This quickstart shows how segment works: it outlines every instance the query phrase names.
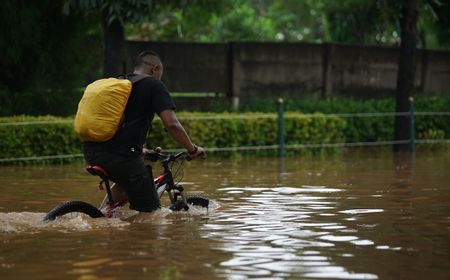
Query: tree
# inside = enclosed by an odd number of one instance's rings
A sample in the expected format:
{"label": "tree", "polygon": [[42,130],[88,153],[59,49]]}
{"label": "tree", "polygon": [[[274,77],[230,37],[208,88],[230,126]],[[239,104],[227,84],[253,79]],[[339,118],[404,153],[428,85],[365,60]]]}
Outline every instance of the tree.
{"label": "tree", "polygon": [[[404,0],[403,7],[403,11],[401,19],[401,40],[399,62],[397,80],[396,107],[396,112],[409,112],[411,104],[410,101],[414,96],[415,92],[415,87],[414,83],[415,77],[415,67],[416,69],[415,56],[417,31],[418,9],[418,0]],[[395,121],[395,140],[404,140],[411,139],[411,123],[409,119],[404,116],[396,116]],[[399,144],[394,146],[394,150],[404,150],[408,149],[409,145]]]}
{"label": "tree", "polygon": [[193,0],[162,0],[158,1],[146,0],[65,0],[64,10],[64,14],[79,13],[86,15],[93,13],[98,14],[101,19],[104,37],[104,47],[105,51],[104,60],[104,76],[114,76],[123,73],[124,69],[125,45],[125,31],[126,25],[147,22],[151,22],[158,17],[158,13],[166,13],[169,11],[173,14],[179,13],[183,14],[188,9],[193,9],[200,18],[210,17],[208,13],[224,6],[225,1]]}
{"label": "tree", "polygon": [[[236,41],[288,41],[337,42],[344,43],[400,46],[400,28],[399,21],[401,13],[402,1],[370,0],[343,0],[337,1],[321,0],[240,0],[202,1],[186,1],[186,8],[182,9],[164,6],[152,15],[151,21],[147,19],[136,24],[126,24],[126,33],[129,38],[140,40],[181,41],[219,42]],[[450,2],[439,0],[424,0],[419,2],[419,10],[421,16],[417,24],[418,36],[418,46],[433,48],[450,47],[449,32],[448,26],[450,22]]]}
{"label": "tree", "polygon": [[66,16],[61,13],[62,7],[62,1],[48,0],[35,1],[18,0],[14,1],[4,1],[0,10],[0,25],[4,27],[0,39],[0,47],[2,51],[0,67],[0,115],[27,114],[67,114],[75,109],[76,104],[70,101],[77,98],[79,88],[85,81],[97,76],[99,47],[90,43],[100,38],[100,27],[88,17],[84,19],[73,16]]}
{"label": "tree", "polygon": [[77,13],[88,15],[93,13],[100,17],[103,30],[104,44],[104,76],[113,76],[123,73],[123,69],[125,50],[125,45],[124,24],[127,22],[135,22],[142,21],[147,17],[151,15],[154,10],[156,5],[156,1],[143,0],[125,1],[117,0],[113,1],[103,0],[66,0],[64,5],[63,12],[67,15]]}

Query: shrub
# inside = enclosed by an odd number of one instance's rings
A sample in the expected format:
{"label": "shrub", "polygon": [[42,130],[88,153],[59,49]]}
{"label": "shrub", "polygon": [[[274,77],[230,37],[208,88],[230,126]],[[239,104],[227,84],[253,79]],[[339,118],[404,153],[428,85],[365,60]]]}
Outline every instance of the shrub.
{"label": "shrub", "polygon": [[[284,107],[286,111],[292,111],[304,113],[342,114],[363,113],[376,113],[395,112],[395,98],[371,99],[355,99],[346,97],[314,98],[295,95],[286,95],[284,98]],[[394,132],[394,117],[390,116],[377,116],[375,117],[345,117],[347,125],[344,129],[344,133],[346,138],[346,142],[358,142],[387,141],[392,140]],[[415,121],[416,138],[436,139],[443,136],[439,139],[450,138],[450,116],[429,116],[417,115]],[[435,96],[431,96],[423,94],[418,94],[415,99],[414,106],[416,112],[448,112],[450,107],[450,95]],[[274,112],[276,109],[276,98],[272,97],[254,97],[241,100],[243,105],[239,107],[239,112],[253,111],[256,110],[263,112]],[[213,104],[211,109],[219,111],[230,110],[231,106],[222,102]]]}
{"label": "shrub", "polygon": [[[26,157],[71,154],[81,154],[81,143],[73,133],[72,118],[60,118],[48,116],[42,117],[35,117],[19,116],[8,118],[0,118],[0,138],[2,139],[0,147],[0,159]],[[208,148],[221,148],[228,147],[277,145],[277,120],[275,114],[265,114],[263,118],[257,118],[258,113],[251,113],[241,114],[239,118],[233,118],[234,114],[226,113],[218,114],[196,113],[180,113],[179,116],[184,127],[192,138],[193,142]],[[326,117],[319,114],[313,117],[295,113],[288,113],[286,117],[285,127],[286,135],[286,144],[323,143],[343,142],[345,138],[342,130],[345,126],[345,121],[336,117]],[[153,124],[153,130],[147,141],[147,147],[161,146],[166,149],[181,148],[178,144],[173,141],[164,130],[161,121],[155,120]],[[2,123],[31,122],[36,121],[58,121],[59,123],[36,124],[26,125],[2,125]],[[261,155],[275,154],[277,150],[272,150],[255,153]],[[227,152],[219,155],[233,155],[237,152]],[[199,117],[203,119],[189,120],[195,117]],[[69,159],[61,159],[56,162],[71,160]]]}
{"label": "shrub", "polygon": [[[0,137],[1,141],[0,148],[0,159],[13,158],[58,155],[75,154],[80,153],[81,149],[81,142],[75,136],[73,132],[72,118],[59,118],[50,116],[36,117],[18,116],[9,118],[0,118]],[[47,124],[42,123],[19,125],[1,125],[7,123],[40,122],[54,122],[56,121],[61,123]],[[62,161],[68,161],[63,159]]]}
{"label": "shrub", "polygon": [[[180,113],[178,115],[183,125],[194,142],[207,147],[217,147],[262,146],[274,145],[278,144],[278,129],[276,114],[247,113],[239,114],[240,118],[231,118],[237,114],[227,113],[216,114],[210,113]],[[313,117],[304,115],[299,113],[287,113],[285,116],[285,140],[286,145],[294,144],[317,143],[329,143],[342,142],[345,138],[343,132],[345,125],[345,121],[336,117],[328,117],[318,114]],[[160,121],[154,122],[153,131],[147,142],[147,146],[152,147],[156,145],[160,145],[167,148],[177,148],[176,143],[165,133]],[[269,151],[258,151],[257,154],[262,155],[272,155],[276,154],[276,150]],[[233,155],[237,154],[232,152],[227,153],[221,152],[221,155]],[[188,120],[193,117],[199,117],[205,119],[197,120]],[[264,118],[257,118],[262,115]],[[250,153],[255,154],[254,150]]]}

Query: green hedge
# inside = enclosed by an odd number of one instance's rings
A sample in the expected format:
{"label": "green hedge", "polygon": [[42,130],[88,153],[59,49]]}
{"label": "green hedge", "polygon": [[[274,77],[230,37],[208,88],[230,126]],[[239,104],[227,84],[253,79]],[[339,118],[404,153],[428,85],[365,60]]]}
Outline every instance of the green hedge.
{"label": "green hedge", "polygon": [[[48,116],[37,117],[21,116],[0,118],[0,137],[1,141],[0,148],[0,159],[11,158],[56,155],[69,154],[77,154],[81,153],[81,143],[75,136],[73,132],[72,118],[63,118]],[[44,124],[9,125],[5,126],[1,123],[10,123],[35,122],[38,121],[66,121],[66,123]]]}
{"label": "green hedge", "polygon": [[[81,143],[73,133],[72,118],[64,118],[49,116],[36,117],[24,116],[0,118],[0,159],[41,156],[76,154],[81,154]],[[240,118],[234,118],[235,113],[193,113],[179,112],[178,116],[194,142],[207,148],[224,147],[254,146],[277,145],[277,119],[275,113],[239,113]],[[377,141],[392,140],[393,130],[393,117],[381,117],[347,118],[329,117],[317,113],[311,116],[298,113],[285,113],[285,121],[286,145]],[[416,139],[446,139],[450,138],[449,116],[416,116]],[[180,148],[168,135],[164,130],[161,122],[157,117],[153,124],[153,131],[147,141],[147,147],[161,146],[166,149]],[[278,151],[272,150],[217,152],[219,156],[241,155],[245,154],[258,155],[275,155]],[[288,153],[320,153],[336,150],[324,149],[287,149]],[[61,123],[22,125],[1,125],[4,123],[37,122],[49,122],[56,121]],[[70,158],[66,159],[51,160],[53,162],[64,162],[74,160]],[[426,147],[435,147],[436,145],[427,144]],[[258,118],[261,114],[265,118]]]}
{"label": "green hedge", "polygon": [[[259,146],[274,145],[278,143],[277,136],[278,127],[276,114],[264,114],[264,118],[258,118],[262,113],[247,113],[239,114],[242,118],[231,118],[236,114],[228,113],[215,114],[207,113],[180,113],[178,115],[185,129],[192,138],[194,142],[205,147],[227,147],[250,146]],[[305,117],[305,115],[298,113],[287,113],[285,116],[285,141],[286,145],[294,144],[317,143],[330,143],[343,142],[345,139],[343,132],[345,125],[345,121],[336,117],[325,117],[321,114],[317,114],[312,117]],[[147,142],[147,147],[153,147],[157,145],[161,145],[167,148],[175,148],[177,147],[164,130],[160,121],[154,121],[154,130]],[[277,152],[273,150],[269,151],[259,151],[258,154],[265,155],[273,155]],[[214,119],[186,119],[194,117],[218,117]],[[232,152],[228,153],[220,152],[220,155],[224,155],[237,154]],[[249,153],[256,153],[253,150]]]}
{"label": "green hedge", "polygon": [[[395,112],[395,96],[385,98],[359,99],[348,97],[330,97],[326,98],[308,97],[313,94],[300,94],[289,94],[281,95],[284,99],[284,107],[286,111],[309,113],[321,112],[325,114],[346,113],[383,112]],[[414,103],[416,111],[429,112],[444,112],[448,111],[450,104],[450,93],[439,95],[428,95],[421,93],[415,97]],[[276,109],[276,103],[279,96],[255,96],[245,97],[241,97],[238,112],[274,112]],[[208,108],[212,112],[217,112],[232,111],[231,102],[227,102],[223,99],[216,98]]]}
{"label": "green hedge", "polygon": [[[357,99],[346,97],[316,98],[297,96],[299,95],[284,95],[284,107],[286,111],[293,111],[305,113],[341,114],[362,113],[382,113],[395,111],[395,98],[369,99]],[[344,130],[346,142],[356,142],[387,141],[392,140],[394,132],[394,117],[390,116],[378,117],[362,117],[344,118],[347,124]],[[416,138],[421,139],[437,139],[450,138],[450,116],[416,116]],[[418,94],[415,98],[414,106],[416,112],[449,112],[450,104],[450,95],[433,96],[422,94]],[[277,98],[271,97],[252,97],[242,101],[239,112],[253,111],[266,112],[274,112],[276,109],[276,102]],[[231,110],[230,105],[225,102],[218,102],[209,107],[212,110],[218,111]]]}
{"label": "green hedge", "polygon": [[[71,118],[61,118],[49,116],[37,117],[20,116],[8,118],[0,118],[0,159],[67,154],[81,154],[81,142],[74,136]],[[243,118],[231,118],[233,114],[180,113],[178,116],[194,142],[205,147],[228,147],[266,145],[277,145],[277,120],[275,114],[266,114],[266,118],[254,118],[259,113],[250,113],[240,114]],[[285,120],[286,144],[325,143],[343,142],[345,138],[343,132],[345,121],[336,117],[328,117],[318,114],[313,117],[307,117],[298,113],[288,113]],[[160,146],[166,149],[175,148],[180,148],[167,134],[164,130],[162,124],[159,120],[154,120],[153,125],[153,131],[147,142],[148,147]],[[33,121],[61,121],[65,123],[23,125],[1,125],[2,123],[27,122]],[[277,152],[272,150],[264,152],[258,152],[258,154],[273,154]],[[213,117],[210,119],[188,119],[191,117]],[[220,156],[233,154],[220,152]],[[63,159],[58,161],[67,161],[71,159]]]}

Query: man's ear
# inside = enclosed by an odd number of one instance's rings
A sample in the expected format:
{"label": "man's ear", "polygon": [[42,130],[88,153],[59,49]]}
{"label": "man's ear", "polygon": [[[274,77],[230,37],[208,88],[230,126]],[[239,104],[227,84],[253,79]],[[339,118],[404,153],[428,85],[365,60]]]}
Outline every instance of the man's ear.
{"label": "man's ear", "polygon": [[150,74],[150,75],[154,75],[154,73],[158,71],[158,65],[152,65],[154,66],[150,67],[150,72],[149,70]]}

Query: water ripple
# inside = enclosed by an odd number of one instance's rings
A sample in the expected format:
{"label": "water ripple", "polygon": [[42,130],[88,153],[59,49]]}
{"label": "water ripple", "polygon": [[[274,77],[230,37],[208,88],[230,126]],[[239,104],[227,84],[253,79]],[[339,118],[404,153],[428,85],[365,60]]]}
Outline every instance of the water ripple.
{"label": "water ripple", "polygon": [[382,209],[353,209],[349,210],[339,211],[340,213],[349,214],[362,214],[373,213],[377,213],[384,212],[384,210]]}
{"label": "water ripple", "polygon": [[381,213],[382,209],[359,209],[344,210],[340,209],[340,202],[344,193],[342,189],[325,186],[307,186],[295,187],[283,186],[272,188],[227,187],[218,190],[231,195],[240,195],[230,208],[217,212],[204,226],[203,237],[217,239],[222,245],[215,249],[232,254],[229,259],[220,263],[219,274],[224,275],[229,279],[250,279],[254,277],[266,277],[263,279],[275,279],[279,277],[293,276],[313,278],[360,279],[378,279],[377,275],[364,272],[349,271],[326,252],[340,251],[339,256],[351,257],[345,248],[351,246],[373,246],[375,242],[358,236],[357,224],[353,228],[349,227],[348,215],[358,215],[370,213]]}

